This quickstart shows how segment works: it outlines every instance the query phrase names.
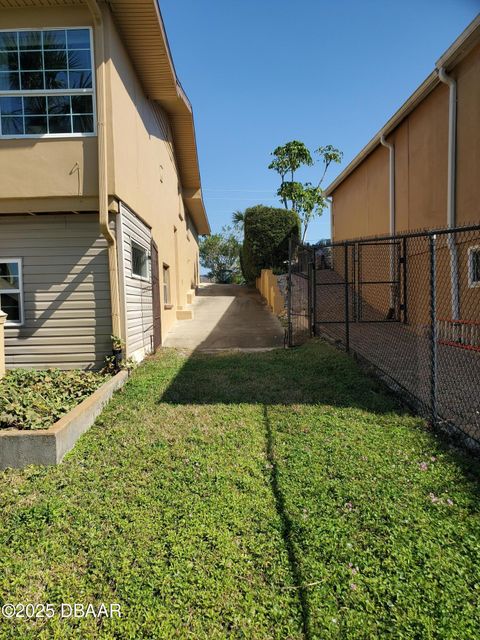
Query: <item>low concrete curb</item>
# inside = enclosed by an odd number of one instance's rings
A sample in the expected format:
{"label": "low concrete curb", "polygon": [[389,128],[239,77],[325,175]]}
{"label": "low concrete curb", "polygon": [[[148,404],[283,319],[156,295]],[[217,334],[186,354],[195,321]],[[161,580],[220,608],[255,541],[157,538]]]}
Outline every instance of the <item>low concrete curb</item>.
{"label": "low concrete curb", "polygon": [[101,386],[91,395],[65,415],[48,429],[31,431],[25,430],[0,430],[0,471],[9,468],[23,468],[31,464],[42,465],[54,465],[60,463],[67,452],[71,450],[80,436],[90,428],[97,417],[111,398],[114,392],[122,387],[128,378],[128,371],[121,371]]}

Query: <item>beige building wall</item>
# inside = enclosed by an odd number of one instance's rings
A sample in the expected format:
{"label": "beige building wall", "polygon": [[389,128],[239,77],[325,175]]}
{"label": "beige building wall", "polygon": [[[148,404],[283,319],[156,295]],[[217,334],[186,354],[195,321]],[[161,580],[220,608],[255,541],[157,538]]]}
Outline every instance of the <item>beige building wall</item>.
{"label": "beige building wall", "polygon": [[[441,83],[418,104],[387,138],[395,147],[396,232],[445,227],[447,223],[448,119],[449,88]],[[389,150],[378,145],[333,191],[333,213],[332,236],[335,241],[360,237],[387,234],[389,230],[389,176]],[[479,223],[480,216],[480,45],[478,45],[448,73],[457,80],[457,162],[456,203],[457,225]]]}
{"label": "beige building wall", "polygon": [[332,233],[335,241],[365,236],[376,235],[388,233],[389,224],[388,213],[388,150],[379,146],[349,177],[334,193],[332,225]]}
{"label": "beige building wall", "polygon": [[[97,152],[97,136],[77,138],[36,138],[2,139],[0,143],[0,174],[1,178],[0,213],[34,211],[67,210],[69,199],[74,210],[89,210],[98,206],[96,199],[98,193]],[[79,6],[56,8],[51,7],[12,9],[0,9],[0,23],[2,29],[65,27],[92,27],[92,16],[85,7]]]}
{"label": "beige building wall", "polygon": [[[448,128],[449,114],[449,88],[443,83],[436,86],[386,138],[395,145],[395,187],[396,229],[398,233],[426,229],[447,227]],[[336,241],[389,234],[389,150],[379,144],[333,191],[332,238]],[[478,45],[448,73],[457,80],[456,222],[458,226],[480,223],[480,45]],[[420,324],[427,322],[429,313],[427,296],[429,260],[428,242],[418,239],[408,243],[408,262],[411,275],[409,285],[409,322]],[[469,287],[467,269],[469,238],[467,234],[457,237],[461,310],[463,320],[476,321],[475,311],[480,303],[480,289]],[[437,250],[439,317],[451,318],[450,273],[450,256],[446,243],[446,237],[439,237]],[[382,257],[378,248],[379,260],[364,260],[364,277],[373,276],[380,278],[382,274],[378,267],[379,261],[388,266],[387,256]],[[362,291],[365,302],[379,309],[386,309],[385,301],[371,289]]]}
{"label": "beige building wall", "polygon": [[[440,84],[386,139],[395,144],[396,232],[447,226],[447,161],[448,139],[448,87]],[[335,190],[333,196],[333,237],[334,241],[369,236],[389,234],[389,149],[379,145]]]}
{"label": "beige building wall", "polygon": [[187,296],[198,281],[198,247],[196,235],[189,230],[182,195],[182,190],[176,165],[171,131],[166,113],[157,105],[147,98],[139,82],[121,39],[111,18],[106,13],[107,35],[108,79],[110,86],[109,110],[111,114],[109,137],[111,146],[110,153],[109,190],[151,226],[153,238],[158,246],[161,278],[162,264],[168,265],[170,269],[172,308],[165,308],[161,286],[162,335],[163,338],[176,319],[176,311],[187,306]]}
{"label": "beige building wall", "polygon": [[458,115],[457,124],[457,219],[459,224],[480,223],[480,79],[480,44],[473,50],[459,63],[452,73],[457,79],[457,111]]}
{"label": "beige building wall", "polygon": [[[163,287],[160,281],[162,334],[163,338],[176,319],[178,310],[184,310],[198,281],[198,244],[196,231],[185,210],[168,116],[157,104],[147,98],[109,12],[103,4],[107,63],[108,173],[108,186],[112,211],[118,211],[118,201],[122,201],[152,228],[152,236],[158,246],[161,277],[163,264],[170,266],[172,306],[166,309],[163,303]],[[98,211],[98,169],[97,136],[77,138],[25,138],[0,141],[0,173],[1,179],[0,214],[35,212]],[[86,26],[93,27],[91,13],[83,6],[0,9],[1,27],[11,29]]]}

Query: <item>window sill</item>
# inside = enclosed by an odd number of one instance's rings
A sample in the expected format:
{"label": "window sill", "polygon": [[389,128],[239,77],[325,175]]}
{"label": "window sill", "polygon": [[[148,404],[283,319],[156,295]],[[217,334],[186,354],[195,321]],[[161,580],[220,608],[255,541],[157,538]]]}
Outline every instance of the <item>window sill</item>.
{"label": "window sill", "polygon": [[134,274],[132,274],[131,277],[132,279],[141,281],[147,283],[151,283],[151,279],[149,278]]}
{"label": "window sill", "polygon": [[18,135],[1,135],[0,140],[23,140],[27,139],[48,140],[55,140],[75,138],[79,139],[84,138],[96,137],[97,133],[95,131],[90,133],[72,133],[50,134],[40,134]]}
{"label": "window sill", "polygon": [[172,304],[164,304],[164,308],[165,310],[169,310],[173,309],[174,305]]}

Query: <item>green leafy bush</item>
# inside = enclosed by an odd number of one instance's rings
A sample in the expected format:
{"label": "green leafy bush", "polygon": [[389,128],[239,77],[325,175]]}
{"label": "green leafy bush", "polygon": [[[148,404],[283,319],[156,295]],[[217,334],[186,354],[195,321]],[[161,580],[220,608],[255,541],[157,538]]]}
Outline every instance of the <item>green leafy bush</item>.
{"label": "green leafy bush", "polygon": [[300,220],[296,212],[280,208],[268,207],[262,204],[246,209],[244,216],[244,239],[241,262],[244,276],[247,282],[251,282],[260,275],[261,268],[271,268],[277,271],[284,269],[288,257],[289,237],[298,239],[300,232]]}
{"label": "green leafy bush", "polygon": [[47,429],[62,416],[87,397],[105,381],[105,376],[97,372],[76,370],[64,371],[57,369],[39,370],[27,370],[17,369],[9,372],[0,382],[0,428],[35,429]]}

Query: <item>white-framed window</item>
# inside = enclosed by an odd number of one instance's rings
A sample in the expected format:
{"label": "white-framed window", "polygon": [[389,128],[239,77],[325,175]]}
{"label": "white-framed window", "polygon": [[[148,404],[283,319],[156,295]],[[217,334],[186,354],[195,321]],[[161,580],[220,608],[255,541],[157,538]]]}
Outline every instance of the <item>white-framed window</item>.
{"label": "white-framed window", "polygon": [[138,278],[149,281],[149,259],[148,250],[144,247],[133,240],[131,242],[131,256],[132,276]]}
{"label": "white-framed window", "polygon": [[480,287],[480,245],[476,245],[478,246],[473,246],[468,249],[468,284],[470,288],[476,287]]}
{"label": "white-framed window", "polygon": [[92,31],[89,27],[79,28],[68,28],[0,30],[0,138],[86,136],[95,135],[95,100]]}
{"label": "white-framed window", "polygon": [[171,296],[170,273],[170,266],[164,263],[163,266],[163,299],[164,305],[169,306],[171,305]]}
{"label": "white-framed window", "polygon": [[0,307],[3,312],[7,314],[6,322],[6,326],[17,326],[22,325],[24,320],[23,305],[22,259],[4,258],[0,258]]}

